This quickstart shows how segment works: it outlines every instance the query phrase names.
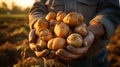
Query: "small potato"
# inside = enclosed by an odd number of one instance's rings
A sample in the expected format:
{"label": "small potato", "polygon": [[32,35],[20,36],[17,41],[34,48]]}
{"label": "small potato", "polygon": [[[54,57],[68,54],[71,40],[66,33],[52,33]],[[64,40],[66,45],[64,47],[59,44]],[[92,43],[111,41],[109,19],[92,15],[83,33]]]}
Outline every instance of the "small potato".
{"label": "small potato", "polygon": [[69,25],[71,25],[75,26],[82,23],[84,20],[83,16],[82,15],[82,14],[74,12],[71,12],[69,13],[64,17],[63,22]]}
{"label": "small potato", "polygon": [[56,24],[54,30],[54,31],[56,35],[56,36],[65,38],[66,37],[67,37],[70,31],[70,29],[68,25],[62,22],[60,22]]}
{"label": "small potato", "polygon": [[47,41],[53,38],[53,34],[52,33],[49,29],[45,28],[46,29],[42,29],[38,31],[36,31],[36,33],[42,40]]}
{"label": "small potato", "polygon": [[54,20],[56,19],[56,13],[54,12],[50,12],[45,16],[47,17],[45,17],[47,21]]}
{"label": "small potato", "polygon": [[58,38],[54,38],[50,40],[49,40],[47,45],[48,49],[59,50],[57,49],[64,48],[66,44],[66,43],[65,39],[60,37],[56,37]]}
{"label": "small potato", "polygon": [[42,17],[40,18],[36,21],[34,25],[34,29],[39,30],[44,28],[48,28],[48,21],[44,18]]}
{"label": "small potato", "polygon": [[67,44],[70,45],[74,46],[75,47],[81,47],[83,42],[83,40],[82,36],[77,33],[74,33],[70,34],[67,38]]}
{"label": "small potato", "polygon": [[81,24],[75,27],[74,32],[79,33],[81,36],[85,37],[86,36],[88,32],[87,29],[87,25],[84,23]]}
{"label": "small potato", "polygon": [[57,14],[56,19],[57,21],[61,21],[62,22],[64,18],[66,15],[67,14],[62,11],[59,11]]}

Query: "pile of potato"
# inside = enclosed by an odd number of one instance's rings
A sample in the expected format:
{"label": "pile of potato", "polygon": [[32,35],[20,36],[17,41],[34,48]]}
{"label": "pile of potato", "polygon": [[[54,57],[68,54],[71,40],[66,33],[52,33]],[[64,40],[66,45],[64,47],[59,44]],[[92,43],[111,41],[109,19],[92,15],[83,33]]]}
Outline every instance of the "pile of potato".
{"label": "pile of potato", "polygon": [[75,47],[81,47],[83,43],[83,38],[87,35],[88,31],[87,33],[87,27],[85,23],[83,23],[84,19],[82,15],[82,14],[74,12],[71,12],[67,14],[61,11],[57,12],[59,13],[50,12],[46,15],[47,16],[43,18],[39,18],[34,25],[35,30],[35,34],[39,37],[38,38],[36,42],[36,45],[40,47],[40,50],[47,49],[53,50],[57,50],[61,48],[65,48],[67,44],[68,45],[71,45]]}

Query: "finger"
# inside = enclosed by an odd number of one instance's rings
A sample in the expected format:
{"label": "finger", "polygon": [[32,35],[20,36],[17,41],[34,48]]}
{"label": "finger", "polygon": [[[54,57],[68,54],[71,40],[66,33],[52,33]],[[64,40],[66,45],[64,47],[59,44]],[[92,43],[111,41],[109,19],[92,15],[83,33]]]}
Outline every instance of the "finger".
{"label": "finger", "polygon": [[57,57],[58,57],[65,60],[70,60],[70,58],[63,56],[60,52],[61,49],[60,49],[57,51],[56,52]]}
{"label": "finger", "polygon": [[51,50],[49,54],[44,58],[49,59],[53,59],[55,56],[55,51],[53,50]]}
{"label": "finger", "polygon": [[33,44],[35,43],[30,43],[29,45],[31,49],[31,50],[36,51],[37,49],[37,45]]}
{"label": "finger", "polygon": [[38,62],[37,58],[33,57],[32,58],[36,64]]}
{"label": "finger", "polygon": [[92,44],[94,40],[94,36],[93,33],[89,32],[88,31],[88,35],[84,38],[83,42],[83,46],[85,46],[89,48],[91,44]]}
{"label": "finger", "polygon": [[29,34],[29,42],[31,43],[35,43],[36,41],[35,29],[32,29]]}
{"label": "finger", "polygon": [[71,60],[71,59],[63,56],[59,53],[57,53],[58,57],[64,60]]}
{"label": "finger", "polygon": [[63,49],[58,49],[60,50],[56,51],[56,54],[61,57],[61,58],[70,60],[71,59],[75,59],[79,57],[79,55],[75,55]]}
{"label": "finger", "polygon": [[48,55],[50,53],[49,50],[45,49],[46,50],[39,51],[35,51],[36,56],[39,57],[44,57]]}
{"label": "finger", "polygon": [[68,51],[72,53],[77,55],[81,55],[85,54],[88,50],[88,48],[86,47],[76,48],[72,46],[68,46],[66,47]]}
{"label": "finger", "polygon": [[93,24],[88,26],[88,30],[92,32],[93,33],[94,33],[96,39],[99,39],[105,32],[104,33],[104,29],[103,25],[102,25],[98,23],[97,24]]}

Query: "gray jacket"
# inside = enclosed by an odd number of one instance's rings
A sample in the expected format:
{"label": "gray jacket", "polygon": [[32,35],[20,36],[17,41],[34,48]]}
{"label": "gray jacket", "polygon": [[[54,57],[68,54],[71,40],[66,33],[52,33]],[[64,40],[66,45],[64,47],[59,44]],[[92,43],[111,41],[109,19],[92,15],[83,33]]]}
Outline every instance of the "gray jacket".
{"label": "gray jacket", "polygon": [[119,23],[120,25],[120,15],[119,0],[41,0],[39,1],[34,3],[32,8],[31,9],[29,13],[29,22],[31,30],[33,28],[32,26],[36,20],[40,17],[45,17],[48,12],[52,11],[54,12],[63,11],[67,13],[71,12],[72,11],[79,12],[77,13],[82,13],[85,19],[84,23],[85,22],[88,25],[91,20],[98,20],[104,25],[105,29],[105,31],[106,31],[104,36],[100,39],[95,40],[90,49],[89,48],[89,52],[87,53],[89,56],[93,56],[99,53],[104,50],[106,45],[109,43],[109,39],[112,35],[114,31],[114,30]]}

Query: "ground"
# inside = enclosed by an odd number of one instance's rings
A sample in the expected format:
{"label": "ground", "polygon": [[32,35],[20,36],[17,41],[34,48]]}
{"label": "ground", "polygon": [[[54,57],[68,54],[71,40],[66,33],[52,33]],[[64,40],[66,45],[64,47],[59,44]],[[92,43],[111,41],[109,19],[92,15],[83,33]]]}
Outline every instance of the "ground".
{"label": "ground", "polygon": [[[3,67],[6,65],[11,66],[16,64],[20,64],[22,62],[19,62],[24,60],[22,59],[26,58],[26,55],[27,56],[31,56],[25,60],[24,63],[27,63],[30,64],[26,61],[30,61],[32,58],[33,62],[32,60],[31,63],[34,62],[40,62],[40,60],[37,60],[36,57],[29,48],[28,43],[29,26],[28,19],[27,15],[15,15],[11,17],[9,16],[5,17],[7,16],[2,16],[1,14],[0,19],[0,66],[4,66]],[[111,39],[111,44],[110,42],[109,46],[107,46],[109,52],[108,56],[108,60],[111,67],[120,67],[120,51],[119,53],[120,49],[120,25],[116,30],[114,34]],[[24,53],[24,51],[29,52],[29,54],[25,54]],[[44,64],[42,63],[35,63],[38,64]],[[20,51],[24,50],[23,51],[23,52]],[[24,55],[25,55],[25,56],[24,58]]]}

